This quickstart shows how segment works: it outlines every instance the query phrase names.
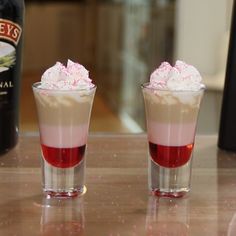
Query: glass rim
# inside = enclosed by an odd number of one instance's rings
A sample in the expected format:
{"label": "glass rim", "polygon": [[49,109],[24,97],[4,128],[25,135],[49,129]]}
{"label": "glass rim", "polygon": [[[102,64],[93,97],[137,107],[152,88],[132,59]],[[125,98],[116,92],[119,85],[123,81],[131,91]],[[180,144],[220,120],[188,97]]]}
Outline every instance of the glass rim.
{"label": "glass rim", "polygon": [[63,93],[74,92],[86,92],[95,90],[98,87],[94,84],[93,83],[93,87],[89,87],[87,90],[86,88],[80,89],[82,88],[74,89],[57,89],[43,88],[37,87],[43,83],[39,81],[40,82],[36,82],[32,84],[32,88],[35,89],[43,91],[54,92],[63,92],[61,93],[65,92]]}
{"label": "glass rim", "polygon": [[158,88],[148,87],[149,84],[150,86],[150,82],[146,82],[142,84],[141,83],[141,88],[144,89],[153,90],[151,91],[169,92],[180,93],[195,92],[205,91],[206,90],[206,86],[203,84],[202,83],[200,89],[196,90],[174,90],[166,89]]}

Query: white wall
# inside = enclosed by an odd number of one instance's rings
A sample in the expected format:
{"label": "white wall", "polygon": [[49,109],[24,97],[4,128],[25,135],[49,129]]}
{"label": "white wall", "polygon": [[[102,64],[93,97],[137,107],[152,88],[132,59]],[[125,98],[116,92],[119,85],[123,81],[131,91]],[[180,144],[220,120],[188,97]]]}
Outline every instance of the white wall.
{"label": "white wall", "polygon": [[197,67],[203,75],[213,75],[219,72],[219,67],[222,67],[222,63],[225,64],[227,45],[228,41],[227,36],[229,32],[231,10],[232,8],[232,0],[177,0],[176,23],[176,34],[175,57],[183,60]]}

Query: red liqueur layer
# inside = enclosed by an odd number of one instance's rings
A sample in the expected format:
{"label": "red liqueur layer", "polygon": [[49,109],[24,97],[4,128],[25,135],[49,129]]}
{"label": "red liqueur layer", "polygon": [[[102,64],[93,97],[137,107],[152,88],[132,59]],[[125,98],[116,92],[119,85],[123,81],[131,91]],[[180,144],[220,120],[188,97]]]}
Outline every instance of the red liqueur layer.
{"label": "red liqueur layer", "polygon": [[80,163],[84,157],[86,146],[86,145],[81,146],[77,147],[69,148],[60,148],[50,147],[45,145],[41,145],[44,158],[48,163],[55,167],[62,168],[67,168],[72,167]]}
{"label": "red liqueur layer", "polygon": [[194,144],[190,144],[182,146],[167,146],[156,144],[149,142],[149,151],[153,161],[161,166],[169,168],[174,168],[182,166],[186,164],[189,160],[191,156]]}

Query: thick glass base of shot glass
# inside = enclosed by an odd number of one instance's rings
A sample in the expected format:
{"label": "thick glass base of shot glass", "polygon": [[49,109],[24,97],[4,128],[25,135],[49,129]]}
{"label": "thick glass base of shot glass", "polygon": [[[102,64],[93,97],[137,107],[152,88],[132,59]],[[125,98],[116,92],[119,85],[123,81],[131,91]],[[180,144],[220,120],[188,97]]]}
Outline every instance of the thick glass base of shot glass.
{"label": "thick glass base of shot glass", "polygon": [[192,158],[190,158],[188,162],[184,165],[176,168],[171,168],[163,167],[154,162],[150,157],[149,160],[149,188],[151,192],[151,194],[160,197],[179,198],[184,196],[190,191],[191,175],[191,166]]}
{"label": "thick glass base of shot glass", "polygon": [[86,192],[86,188],[84,184],[84,182],[85,160],[83,160],[77,165],[73,167],[67,168],[61,168],[55,167],[50,164],[42,157],[42,184],[43,190],[47,198],[55,197],[62,198],[74,197],[81,196]]}

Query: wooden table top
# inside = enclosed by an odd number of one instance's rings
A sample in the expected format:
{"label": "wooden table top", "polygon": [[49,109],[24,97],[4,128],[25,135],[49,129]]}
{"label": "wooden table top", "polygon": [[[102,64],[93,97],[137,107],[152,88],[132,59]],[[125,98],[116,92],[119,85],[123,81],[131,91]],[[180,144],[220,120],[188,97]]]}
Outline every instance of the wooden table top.
{"label": "wooden table top", "polygon": [[148,194],[147,185],[147,147],[145,135],[90,134],[87,156],[87,162],[86,181],[87,191],[85,195],[79,198],[59,200],[45,198],[42,193],[41,186],[41,177],[39,157],[40,153],[39,138],[37,134],[22,134],[17,147],[8,153],[0,157],[0,235],[62,235],[135,236],[150,235],[172,236],[195,235],[199,236],[206,235],[236,235],[236,154],[228,153],[217,149],[217,136],[198,136],[196,140],[193,167],[192,186],[190,194],[186,197],[181,199],[159,199]]}

